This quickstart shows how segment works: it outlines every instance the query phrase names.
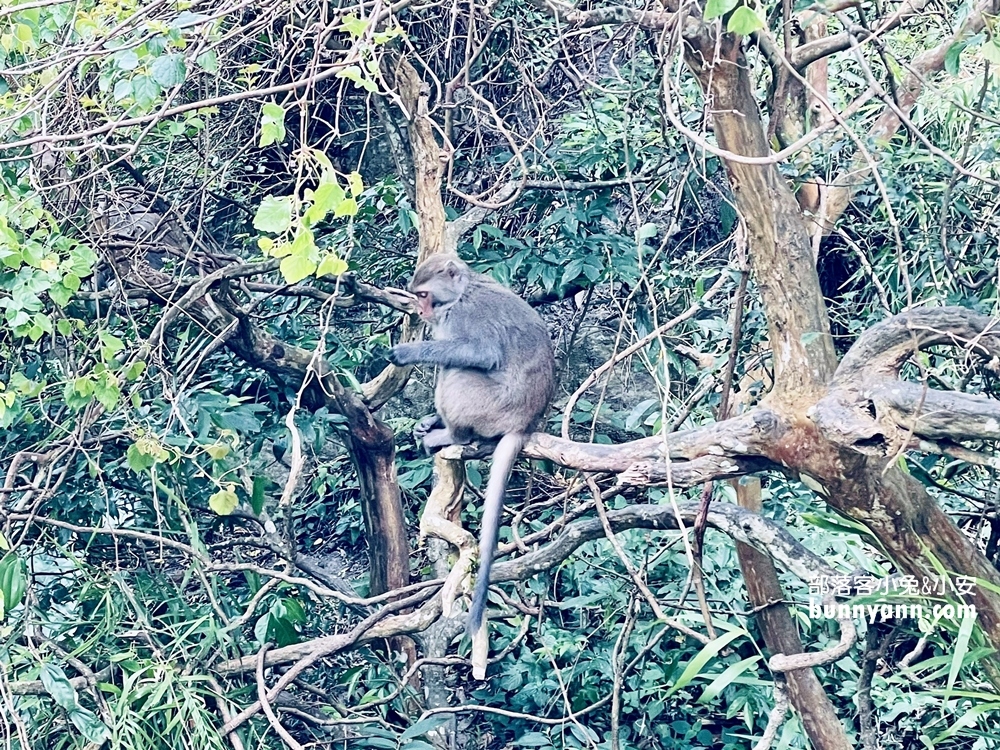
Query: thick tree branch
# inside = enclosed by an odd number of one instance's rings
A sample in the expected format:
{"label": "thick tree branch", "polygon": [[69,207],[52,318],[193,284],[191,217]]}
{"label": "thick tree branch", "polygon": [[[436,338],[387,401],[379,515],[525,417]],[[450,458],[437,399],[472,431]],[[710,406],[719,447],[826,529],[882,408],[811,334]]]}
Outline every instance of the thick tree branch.
{"label": "thick tree branch", "polygon": [[872,39],[880,38],[909,19],[920,15],[930,0],[913,0],[903,4],[871,30],[858,26],[835,35],[820,38],[799,47],[792,53],[791,62],[796,69],[802,70],[815,61],[850,48],[853,43],[852,38],[862,42]]}
{"label": "thick tree branch", "polygon": [[917,309],[896,316],[873,327],[860,337],[841,363],[828,394],[817,402],[810,412],[810,417],[829,440],[869,455],[891,455],[909,446],[915,439],[955,441],[969,439],[991,440],[1000,439],[1000,402],[982,395],[934,390],[925,384],[899,380],[900,367],[916,352],[936,346],[952,346],[985,360],[992,369],[1000,368],[1000,322],[962,308],[946,307]]}

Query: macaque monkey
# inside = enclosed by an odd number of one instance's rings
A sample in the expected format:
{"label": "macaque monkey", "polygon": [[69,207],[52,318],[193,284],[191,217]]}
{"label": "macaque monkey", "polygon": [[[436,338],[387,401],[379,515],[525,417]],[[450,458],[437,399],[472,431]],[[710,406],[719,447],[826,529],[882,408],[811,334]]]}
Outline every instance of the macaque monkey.
{"label": "macaque monkey", "polygon": [[480,564],[467,623],[469,636],[478,631],[483,618],[506,488],[514,463],[528,436],[554,396],[555,366],[550,336],[542,319],[523,299],[486,276],[473,271],[454,254],[434,255],[418,267],[408,288],[416,295],[417,314],[429,325],[434,340],[396,345],[388,357],[397,366],[425,363],[438,365],[435,396],[437,414],[424,419],[416,428],[426,450],[499,437],[485,494],[480,545]]}

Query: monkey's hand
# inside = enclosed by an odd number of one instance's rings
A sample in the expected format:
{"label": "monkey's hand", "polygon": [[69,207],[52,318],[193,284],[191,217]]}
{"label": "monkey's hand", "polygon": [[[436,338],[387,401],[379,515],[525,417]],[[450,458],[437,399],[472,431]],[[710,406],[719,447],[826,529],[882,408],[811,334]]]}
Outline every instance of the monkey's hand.
{"label": "monkey's hand", "polygon": [[390,350],[387,356],[388,360],[394,365],[399,366],[405,366],[414,364],[420,361],[419,355],[421,343],[403,343],[395,346]]}

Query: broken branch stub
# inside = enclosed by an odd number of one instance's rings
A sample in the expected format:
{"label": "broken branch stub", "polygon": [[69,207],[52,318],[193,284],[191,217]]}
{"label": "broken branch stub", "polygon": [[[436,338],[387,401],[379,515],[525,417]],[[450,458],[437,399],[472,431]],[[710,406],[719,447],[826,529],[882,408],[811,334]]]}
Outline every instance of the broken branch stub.
{"label": "broken branch stub", "polygon": [[828,440],[867,455],[891,455],[907,447],[916,439],[954,441],[973,439],[1000,440],[1000,403],[986,396],[933,389],[928,384],[905,381],[900,376],[901,368],[912,355],[936,346],[952,346],[985,361],[988,368],[1000,371],[1000,322],[959,307],[918,308],[893,317],[876,325],[862,335],[844,358],[826,395],[810,409],[809,416]]}

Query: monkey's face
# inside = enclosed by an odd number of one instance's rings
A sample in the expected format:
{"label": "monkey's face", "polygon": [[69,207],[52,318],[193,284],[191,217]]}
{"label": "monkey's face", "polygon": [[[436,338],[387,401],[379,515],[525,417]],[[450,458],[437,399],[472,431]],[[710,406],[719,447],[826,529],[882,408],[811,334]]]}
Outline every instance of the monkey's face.
{"label": "monkey's face", "polygon": [[420,318],[427,322],[433,322],[434,318],[433,301],[430,290],[421,289],[414,292],[417,299],[416,306],[417,312]]}
{"label": "monkey's face", "polygon": [[419,269],[410,285],[410,289],[416,297],[416,309],[420,318],[431,324],[436,323],[440,315],[459,299],[467,286],[469,279],[463,268],[451,263],[430,272],[425,268]]}

